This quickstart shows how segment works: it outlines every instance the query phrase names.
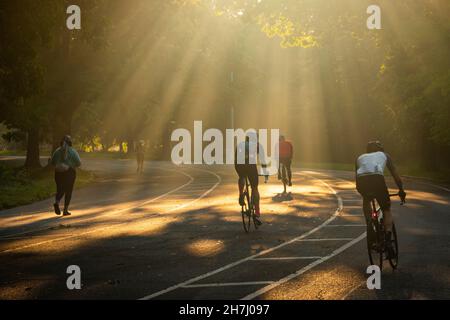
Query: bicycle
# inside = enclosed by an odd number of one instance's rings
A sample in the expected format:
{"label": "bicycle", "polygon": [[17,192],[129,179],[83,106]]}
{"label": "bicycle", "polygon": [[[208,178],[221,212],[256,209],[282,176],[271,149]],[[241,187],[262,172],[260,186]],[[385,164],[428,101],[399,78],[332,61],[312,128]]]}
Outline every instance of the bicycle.
{"label": "bicycle", "polygon": [[[388,259],[385,256],[387,249],[387,245],[385,239],[385,232],[383,220],[383,213],[381,209],[377,204],[375,198],[371,199],[372,209],[371,217],[367,225],[367,245],[370,263],[374,265],[377,259],[381,271],[383,266],[383,261],[387,259],[393,269],[396,269],[398,265],[398,239],[395,225],[393,222],[392,231],[392,238],[391,238],[393,253]],[[399,193],[389,195],[390,197],[399,196]],[[401,206],[406,202],[402,199]]]}
{"label": "bicycle", "polygon": [[255,207],[254,201],[253,190],[250,194],[249,187],[250,185],[248,177],[245,178],[244,197],[244,203],[241,207],[241,212],[243,223],[244,229],[246,233],[250,233],[251,221],[252,219],[254,224],[255,230],[257,230],[259,226],[256,220]]}

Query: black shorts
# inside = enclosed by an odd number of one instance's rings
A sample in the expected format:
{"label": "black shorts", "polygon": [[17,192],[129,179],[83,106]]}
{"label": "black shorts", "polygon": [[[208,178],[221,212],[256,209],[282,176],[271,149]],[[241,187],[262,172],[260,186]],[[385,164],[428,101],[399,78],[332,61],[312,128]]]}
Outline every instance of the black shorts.
{"label": "black shorts", "polygon": [[258,174],[257,165],[255,164],[235,164],[235,169],[239,176],[239,178],[244,178],[248,177],[251,187],[254,188],[258,186],[258,182],[259,178]]}
{"label": "black shorts", "polygon": [[363,197],[366,201],[370,201],[375,198],[380,206],[382,210],[389,210],[391,205],[388,188],[385,181],[384,176],[375,174],[373,175],[369,175],[358,177],[356,180],[356,186],[358,191]]}

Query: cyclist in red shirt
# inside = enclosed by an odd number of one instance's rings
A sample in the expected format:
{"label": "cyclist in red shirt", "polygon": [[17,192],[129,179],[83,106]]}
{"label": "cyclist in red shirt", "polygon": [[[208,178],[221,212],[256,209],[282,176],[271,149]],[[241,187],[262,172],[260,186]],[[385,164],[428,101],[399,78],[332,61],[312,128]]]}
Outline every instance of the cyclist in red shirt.
{"label": "cyclist in red shirt", "polygon": [[284,164],[287,170],[288,178],[288,185],[292,187],[292,179],[291,164],[293,156],[293,146],[291,142],[286,140],[284,136],[280,136],[279,141],[279,160],[280,164],[278,172],[278,180],[281,180],[281,164]]}

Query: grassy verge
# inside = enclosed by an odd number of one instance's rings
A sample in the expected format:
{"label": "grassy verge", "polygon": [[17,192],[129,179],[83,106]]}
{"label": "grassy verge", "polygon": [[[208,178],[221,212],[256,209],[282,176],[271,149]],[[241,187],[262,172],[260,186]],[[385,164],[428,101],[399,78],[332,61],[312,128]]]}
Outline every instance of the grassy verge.
{"label": "grassy verge", "polygon": [[[4,164],[0,163],[0,210],[6,209],[28,204],[49,198],[56,192],[56,188],[54,180],[54,172],[52,168],[47,168],[28,170],[21,167],[15,167],[8,164]],[[77,179],[75,184],[75,188],[79,188],[95,181],[95,175],[89,171],[77,170]]]}

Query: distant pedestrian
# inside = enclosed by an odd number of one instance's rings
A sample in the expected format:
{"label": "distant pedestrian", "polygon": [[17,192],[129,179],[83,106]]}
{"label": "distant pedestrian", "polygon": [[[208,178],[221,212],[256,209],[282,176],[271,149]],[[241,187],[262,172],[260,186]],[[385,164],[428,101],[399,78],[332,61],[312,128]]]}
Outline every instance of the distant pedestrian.
{"label": "distant pedestrian", "polygon": [[145,145],[143,141],[139,141],[137,144],[136,150],[137,164],[137,173],[143,173],[144,160],[145,156]]}
{"label": "distant pedestrian", "polygon": [[57,188],[57,192],[55,197],[54,210],[55,214],[60,215],[61,213],[59,203],[64,195],[64,206],[63,215],[66,216],[72,215],[69,211],[69,207],[76,178],[76,168],[81,166],[81,161],[78,153],[72,146],[72,141],[70,136],[66,135],[62,140],[60,146],[53,154],[51,160],[52,165],[55,167],[55,180]]}

